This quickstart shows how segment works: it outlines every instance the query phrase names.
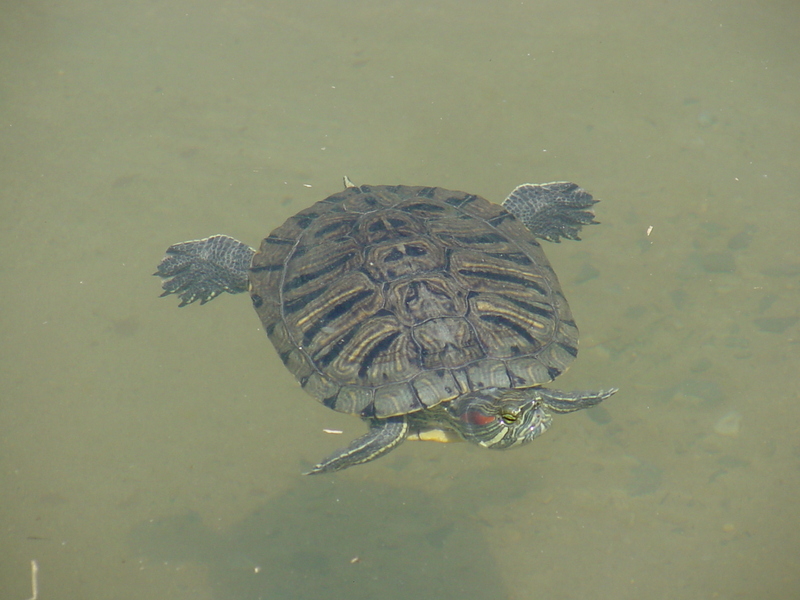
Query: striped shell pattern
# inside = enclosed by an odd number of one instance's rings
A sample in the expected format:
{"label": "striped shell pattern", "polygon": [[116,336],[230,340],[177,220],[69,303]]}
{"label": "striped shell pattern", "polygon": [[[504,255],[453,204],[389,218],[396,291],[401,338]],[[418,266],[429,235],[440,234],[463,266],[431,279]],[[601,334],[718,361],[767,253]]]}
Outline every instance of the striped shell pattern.
{"label": "striped shell pattern", "polygon": [[533,234],[503,208],[474,195],[437,188],[398,186],[359,186],[333,195],[292,217],[264,239],[252,262],[250,277],[251,299],[268,334],[285,364],[307,392],[335,411],[379,418],[416,412],[452,399],[461,394],[490,387],[525,388],[549,382],[565,370],[577,354],[578,332],[553,270]]}

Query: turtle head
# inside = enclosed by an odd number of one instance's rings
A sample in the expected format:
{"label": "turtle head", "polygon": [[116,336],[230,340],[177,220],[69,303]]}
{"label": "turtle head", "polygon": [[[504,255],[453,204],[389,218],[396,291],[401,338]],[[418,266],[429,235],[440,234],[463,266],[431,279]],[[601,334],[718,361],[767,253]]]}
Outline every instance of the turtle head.
{"label": "turtle head", "polygon": [[546,431],[551,424],[552,418],[545,410],[545,405],[537,394],[532,394],[530,390],[522,390],[489,388],[463,395],[451,402],[447,409],[454,421],[454,427],[464,439],[486,448],[497,449],[505,449],[526,444]]}

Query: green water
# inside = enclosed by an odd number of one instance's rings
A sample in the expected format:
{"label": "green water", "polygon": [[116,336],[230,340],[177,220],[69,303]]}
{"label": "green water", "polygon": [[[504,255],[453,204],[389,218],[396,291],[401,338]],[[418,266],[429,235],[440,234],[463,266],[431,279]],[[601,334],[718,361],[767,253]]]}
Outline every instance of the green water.
{"label": "green water", "polygon": [[[31,597],[30,560],[37,560],[40,599],[71,600],[165,598],[172,600],[331,599],[618,599],[783,598],[798,597],[800,425],[800,257],[800,169],[800,54],[796,40],[800,9],[792,2],[455,2],[278,1],[52,2],[6,2],[0,22],[0,271],[3,292],[0,403],[0,596],[21,600]],[[585,231],[582,242],[545,246],[581,329],[581,355],[557,386],[564,389],[621,388],[599,409],[557,417],[549,433],[523,449],[500,454],[465,445],[406,444],[379,461],[330,476],[303,478],[298,473],[364,430],[359,420],[332,412],[304,395],[273,351],[246,297],[228,297],[178,310],[175,298],[161,299],[154,269],[169,243],[225,232],[253,245],[293,213],[340,189],[343,174],[359,183],[437,185],[476,193],[498,202],[518,183],[575,180],[598,198],[598,225]]]}

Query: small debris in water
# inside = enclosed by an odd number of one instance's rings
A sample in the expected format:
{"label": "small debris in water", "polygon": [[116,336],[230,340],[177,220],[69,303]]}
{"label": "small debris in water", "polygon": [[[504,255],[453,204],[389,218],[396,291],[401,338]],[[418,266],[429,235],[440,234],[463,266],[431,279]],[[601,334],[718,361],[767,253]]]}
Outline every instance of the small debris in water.
{"label": "small debris in water", "polygon": [[32,596],[27,600],[38,600],[38,564],[37,560],[31,560],[31,578]]}
{"label": "small debris in water", "polygon": [[721,436],[732,437],[737,437],[740,431],[741,422],[743,418],[742,414],[737,411],[730,411],[717,421],[713,428],[714,432]]}

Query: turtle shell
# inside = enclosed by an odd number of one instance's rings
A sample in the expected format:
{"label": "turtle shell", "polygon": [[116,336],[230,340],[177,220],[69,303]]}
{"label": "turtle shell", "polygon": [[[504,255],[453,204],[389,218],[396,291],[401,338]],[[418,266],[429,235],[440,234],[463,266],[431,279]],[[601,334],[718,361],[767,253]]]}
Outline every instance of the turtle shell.
{"label": "turtle shell", "polygon": [[307,392],[335,411],[381,418],[424,410],[471,391],[487,388],[526,388],[550,382],[576,358],[578,331],[555,274],[535,236],[506,210],[476,195],[432,187],[362,185],[334,194],[292,217],[263,240],[250,268],[250,288],[253,304],[280,357]]}

